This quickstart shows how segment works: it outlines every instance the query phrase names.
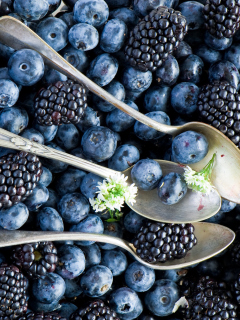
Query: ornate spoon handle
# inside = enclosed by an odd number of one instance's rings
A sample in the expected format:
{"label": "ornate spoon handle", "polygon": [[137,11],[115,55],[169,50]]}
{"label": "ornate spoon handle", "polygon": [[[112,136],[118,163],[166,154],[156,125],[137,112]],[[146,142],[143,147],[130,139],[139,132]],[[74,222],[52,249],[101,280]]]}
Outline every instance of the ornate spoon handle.
{"label": "ornate spoon handle", "polygon": [[116,173],[117,171],[103,167],[94,163],[85,160],[72,155],[49,147],[27,139],[0,128],[0,146],[13,149],[32,153],[40,156],[57,160],[61,161],[68,164],[82,169],[95,174],[104,178],[106,178]]}

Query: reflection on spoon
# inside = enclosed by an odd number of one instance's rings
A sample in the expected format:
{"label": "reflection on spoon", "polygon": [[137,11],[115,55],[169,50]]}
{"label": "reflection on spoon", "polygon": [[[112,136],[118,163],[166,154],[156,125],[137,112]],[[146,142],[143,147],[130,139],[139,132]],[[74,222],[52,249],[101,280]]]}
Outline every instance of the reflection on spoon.
{"label": "reflection on spoon", "polygon": [[[128,206],[139,214],[152,220],[173,223],[182,223],[193,222],[208,219],[220,210],[221,204],[221,198],[217,191],[214,189],[208,195],[193,191],[189,189],[186,195],[180,202],[170,206],[163,204],[158,197],[157,190],[145,191],[138,189],[138,192],[135,204],[127,203]],[[77,157],[35,142],[14,134],[1,128],[0,131],[0,146],[33,153],[43,157],[49,158],[61,161],[95,174],[104,178],[109,177],[119,172],[96,164]],[[184,173],[183,167],[175,163],[163,160],[156,160],[160,165],[164,175],[170,172]],[[123,172],[124,175],[128,177],[127,183],[132,184],[131,175],[132,166]]]}
{"label": "reflection on spoon", "polygon": [[41,241],[61,241],[68,240],[79,241],[83,240],[109,243],[120,247],[128,251],[137,260],[141,263],[153,269],[164,270],[176,269],[186,267],[203,261],[216,255],[228,247],[233,241],[235,237],[235,233],[230,229],[224,226],[217,224],[199,222],[193,224],[195,228],[194,232],[198,240],[197,245],[190,250],[184,258],[167,261],[163,263],[159,262],[155,264],[151,264],[144,261],[136,255],[134,246],[125,240],[118,238],[101,234],[97,234],[74,232],[62,232],[28,231],[0,231],[0,247],[5,247],[22,244]]}

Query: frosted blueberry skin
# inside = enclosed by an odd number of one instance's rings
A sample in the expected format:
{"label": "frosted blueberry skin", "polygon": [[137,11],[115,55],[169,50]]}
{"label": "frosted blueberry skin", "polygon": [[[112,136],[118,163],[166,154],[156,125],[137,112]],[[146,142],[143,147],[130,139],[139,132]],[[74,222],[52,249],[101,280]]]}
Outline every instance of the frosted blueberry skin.
{"label": "frosted blueberry skin", "polygon": [[211,84],[214,80],[221,81],[227,81],[228,83],[236,88],[238,87],[240,76],[239,72],[235,65],[229,61],[223,60],[222,60],[211,65],[209,69],[209,81]]}
{"label": "frosted blueberry skin", "polygon": [[115,135],[112,130],[106,127],[96,126],[89,128],[84,134],[83,133],[81,145],[82,144],[83,151],[86,155],[87,156],[94,160],[98,162],[102,162],[110,158],[114,153],[116,149],[117,145],[117,140]]}
{"label": "frosted blueberry skin", "polygon": [[29,307],[30,308],[36,312],[53,312],[51,311],[59,309],[61,305],[60,306],[59,301],[54,301],[51,303],[42,303],[38,301],[33,297],[31,296],[28,303]]}
{"label": "frosted blueberry skin", "polygon": [[24,19],[28,20],[29,21],[34,21],[42,19],[48,12],[49,8],[49,4],[47,0],[14,0],[13,7],[14,7],[14,11]]}
{"label": "frosted blueberry skin", "polygon": [[163,203],[167,205],[171,205],[176,203],[178,202],[186,195],[187,191],[187,185],[182,175],[177,173],[172,172],[161,178],[158,188],[158,195],[160,199]]}
{"label": "frosted blueberry skin", "polygon": [[[165,316],[172,314],[172,311],[174,306],[176,302],[180,297],[179,293],[179,289],[176,283],[170,280],[166,279],[161,279],[163,280],[157,280],[152,287],[146,294],[145,298],[145,302],[146,306],[154,315],[162,317]],[[155,302],[157,301],[158,303]]]}
{"label": "frosted blueberry skin", "polygon": [[142,159],[136,163],[131,171],[131,176],[132,180],[136,185],[139,189],[147,191],[156,188],[162,176],[162,170],[159,164],[155,161],[151,159]]}
{"label": "frosted blueberry skin", "polygon": [[181,63],[180,64],[180,73],[179,80],[183,82],[185,81],[187,82],[191,82],[197,84],[200,82],[204,66],[204,64],[201,58],[194,54],[191,55],[190,55]]}
{"label": "frosted blueberry skin", "polygon": [[28,49],[21,49],[12,54],[8,62],[9,74],[12,79],[18,84],[25,86],[31,86],[35,84],[43,77],[44,71],[44,63],[42,58],[40,54],[34,50]]}
{"label": "frosted blueberry skin", "polygon": [[149,268],[136,261],[129,265],[125,273],[125,281],[128,287],[137,292],[145,292],[149,290],[153,285],[155,281],[155,274],[154,269]]}
{"label": "frosted blueberry skin", "polygon": [[86,295],[92,297],[99,297],[103,295],[110,289],[113,282],[113,277],[112,273],[108,267],[102,265],[98,265],[92,267],[85,272],[82,276],[80,281],[81,287]]}
{"label": "frosted blueberry skin", "polygon": [[[89,214],[88,217],[81,221],[77,224],[70,227],[70,231],[76,232],[95,233],[103,234],[104,230],[104,226],[102,221],[100,217],[99,217],[95,214]],[[75,241],[76,245],[87,246],[91,245],[95,242],[93,241]]]}
{"label": "frosted blueberry skin", "polygon": [[61,13],[61,11],[58,16],[57,14],[57,17],[65,22],[69,29],[76,23],[73,16],[73,12],[65,12]]}
{"label": "frosted blueberry skin", "polygon": [[47,201],[43,204],[41,208],[50,207],[56,209],[57,209],[57,205],[59,202],[59,197],[55,190],[54,190],[50,188],[48,188],[49,193],[49,197]]}
{"label": "frosted blueberry skin", "polygon": [[49,192],[47,188],[43,185],[39,183],[38,183],[36,187],[33,190],[33,191],[24,202],[27,207],[28,207],[29,211],[35,211],[38,209],[48,200],[49,196]]}
{"label": "frosted blueberry skin", "polygon": [[224,59],[229,61],[233,63],[239,71],[240,67],[240,45],[238,44],[233,44],[229,49],[225,51],[224,58]]}
{"label": "frosted blueberry skin", "polygon": [[[122,238],[123,236],[123,230],[121,226],[118,222],[108,222],[104,221],[104,230],[103,234],[112,236],[118,238]],[[99,242],[98,244],[100,248],[106,250],[110,250],[118,247],[116,245],[107,243]]]}
{"label": "frosted blueberry skin", "polygon": [[156,1],[148,0],[134,0],[133,3],[133,8],[134,10],[140,17],[148,15],[153,9],[157,9],[160,6],[165,6],[173,8],[175,6],[175,2],[177,1],[171,0],[154,0]]}
{"label": "frosted blueberry skin", "polygon": [[161,67],[157,68],[155,74],[155,78],[158,84],[160,85],[171,86],[175,84],[176,83],[179,76],[179,73],[180,71],[178,62],[174,56],[170,55],[169,55],[167,59]]}
{"label": "frosted blueberry skin", "polygon": [[[48,168],[52,173],[58,173],[62,172],[66,170],[68,166],[69,165],[63,162],[58,160],[54,160],[49,158],[42,158],[41,160],[42,164]],[[53,148],[60,151],[65,152],[65,150],[60,147],[55,143],[54,142],[53,142],[46,143],[46,145],[51,148]],[[47,128],[46,125],[45,128]]]}
{"label": "frosted blueberry skin", "polygon": [[136,163],[140,159],[140,155],[139,151],[135,146],[128,144],[124,144],[119,147],[116,150],[114,154],[108,161],[108,167],[111,169],[118,171],[123,171],[127,169]]}
{"label": "frosted blueberry skin", "polygon": [[56,271],[62,278],[67,279],[73,279],[77,277],[81,274],[82,274],[85,269],[85,258],[84,254],[81,249],[76,246],[72,245],[64,245],[59,248],[58,249],[58,254],[59,262]]}
{"label": "frosted blueberry skin", "polygon": [[109,53],[113,53],[119,51],[122,47],[128,34],[128,30],[127,26],[124,21],[117,19],[110,19],[105,25],[101,33],[100,40],[100,48],[104,51]]}
{"label": "frosted blueberry skin", "polygon": [[123,221],[125,229],[129,232],[134,233],[139,233],[141,226],[142,228],[143,222],[147,219],[142,216],[141,216],[134,211],[132,210],[124,216],[124,220]]}
{"label": "frosted blueberry skin", "polygon": [[174,87],[171,92],[171,104],[173,108],[178,114],[183,115],[189,115],[194,113],[197,109],[197,104],[199,92],[199,87],[193,83],[189,82],[181,82]]}
{"label": "frosted blueberry skin", "polygon": [[40,183],[46,187],[48,187],[52,181],[52,175],[51,171],[47,168],[43,166],[42,167],[42,173],[40,177],[39,182]]}
{"label": "frosted blueberry skin", "polygon": [[53,303],[60,300],[63,296],[65,291],[66,286],[64,281],[62,277],[59,275],[55,273],[48,273],[47,275],[42,278],[37,279],[33,280],[32,285],[32,293],[35,299],[39,302],[48,304]]}
{"label": "frosted blueberry skin", "polygon": [[[135,12],[135,11],[128,8],[123,7],[119,8],[110,11],[109,18],[112,19],[117,19],[121,20],[126,24],[129,29],[133,28],[139,22],[139,18]],[[115,3],[115,0],[114,1]]]}
{"label": "frosted blueberry skin", "polygon": [[68,193],[72,193],[79,190],[79,187],[83,179],[86,174],[87,173],[79,169],[73,167],[69,167],[66,171],[56,178],[55,183],[55,188],[59,195],[62,196]]}
{"label": "frosted blueberry skin", "polygon": [[[68,302],[61,302],[61,304],[60,308],[57,309],[57,313],[63,318],[67,318],[65,319],[69,320],[72,313],[75,312],[78,308],[75,304]],[[67,291],[67,287],[70,280],[64,282],[66,282],[66,289]],[[80,294],[81,293],[77,294],[77,291],[75,291],[76,295],[75,293],[74,297],[80,295]],[[71,291],[71,290],[72,289],[68,290]],[[74,292],[73,290],[72,292]],[[55,308],[54,310],[56,310]],[[66,297],[66,294],[65,295]]]}
{"label": "frosted blueberry skin", "polygon": [[79,145],[80,135],[75,125],[70,123],[71,124],[63,124],[60,126],[59,127],[55,138],[58,145],[62,148],[66,150],[70,150],[75,148]]}
{"label": "frosted blueberry skin", "polygon": [[87,71],[87,77],[88,77],[97,84],[102,87],[105,86],[111,82],[114,78],[117,73],[118,69],[118,62],[116,58],[107,53],[106,53],[98,55],[93,61],[92,61],[88,70]]}
{"label": "frosted blueberry skin", "polygon": [[76,125],[78,129],[82,132],[86,132],[85,131],[93,126],[100,126],[100,116],[99,116],[97,111],[93,110],[91,107],[87,106],[87,108],[86,108],[82,119]]}
{"label": "frosted blueberry skin", "polygon": [[109,15],[109,9],[107,3],[103,0],[84,0],[82,1],[77,1],[75,5],[73,10],[74,14],[74,20],[79,23],[86,23],[98,28],[104,24],[107,20]]}
{"label": "frosted blueberry skin", "polygon": [[44,126],[37,124],[39,123],[34,122],[33,125],[33,127],[37,130],[43,135],[45,142],[46,143],[51,142],[54,138],[57,132],[58,128],[59,127],[55,125],[49,126]]}
{"label": "frosted blueberry skin", "polygon": [[88,216],[90,210],[90,206],[88,201],[82,194],[75,192],[73,193],[69,193],[63,196],[60,200],[58,204],[58,211],[62,218],[64,222],[66,222],[70,224],[76,224]]}
{"label": "frosted blueberry skin", "polygon": [[21,134],[21,136],[35,142],[42,144],[44,144],[44,138],[42,134],[37,130],[33,128],[27,128],[29,129],[25,129]]}
{"label": "frosted blueberry skin", "polygon": [[196,163],[200,161],[205,157],[208,152],[208,142],[206,137],[202,134],[192,131],[185,131],[174,138],[172,144],[172,151],[173,161],[185,164],[189,164]]}
{"label": "frosted blueberry skin", "polygon": [[47,0],[49,4],[49,8],[48,13],[49,14],[53,12],[60,6],[61,2],[61,0]]}
{"label": "frosted blueberry skin", "polygon": [[224,38],[224,37],[220,39],[216,38],[208,32],[206,30],[204,37],[204,41],[206,45],[215,50],[219,50],[220,51],[225,50],[231,46],[233,39],[231,38]]}
{"label": "frosted blueberry skin", "polygon": [[69,41],[74,48],[79,50],[86,51],[92,50],[94,48],[98,45],[99,39],[99,35],[97,29],[91,25],[86,23],[78,23],[80,24],[75,24],[70,30],[68,36]]}
{"label": "frosted blueberry skin", "polygon": [[0,107],[3,108],[7,107],[11,107],[17,102],[19,95],[19,89],[18,87],[13,81],[5,79],[0,79]]}
{"label": "frosted blueberry skin", "polygon": [[122,287],[112,292],[109,298],[109,303],[111,308],[116,311],[116,312],[121,319],[126,320],[131,320],[136,318],[141,314],[143,310],[143,306],[141,301],[135,291],[127,287]]}
{"label": "frosted blueberry skin", "polygon": [[43,19],[38,25],[36,31],[37,34],[48,44],[56,51],[60,51],[62,49],[67,45],[68,41],[68,28],[65,22],[62,20],[58,18],[54,17],[50,17]]}
{"label": "frosted blueberry skin", "polygon": [[117,276],[123,273],[126,269],[128,264],[126,256],[123,252],[117,249],[113,249],[115,250],[109,250],[103,251],[102,257],[101,264],[109,268],[114,276]]}
{"label": "frosted blueberry skin", "polygon": [[59,81],[67,81],[67,76],[66,76],[60,72],[47,66],[45,66],[45,69],[43,77],[41,80],[44,84],[49,85],[55,83]]}
{"label": "frosted blueberry skin", "polygon": [[99,191],[98,184],[103,182],[103,178],[92,173],[87,173],[83,178],[80,184],[80,189],[82,193],[87,199],[92,198],[93,198],[96,196],[96,192]]}
{"label": "frosted blueberry skin", "polygon": [[101,251],[96,243],[94,243],[88,246],[81,246],[80,244],[80,247],[83,252],[85,256],[85,265],[86,269],[87,269],[95,265],[97,265],[101,263]]}
{"label": "frosted blueberry skin", "polygon": [[[9,80],[13,81],[12,80],[8,73],[8,69],[7,67],[4,67],[0,68],[0,79]],[[1,47],[0,49],[1,51]],[[21,89],[21,86],[20,87]]]}
{"label": "frosted blueberry skin", "polygon": [[77,69],[81,72],[83,72],[88,68],[90,61],[89,63],[89,59],[85,51],[80,50],[76,49],[70,45],[69,45],[61,51],[61,54],[65,60],[66,60],[71,64]]}
{"label": "frosted blueberry skin", "polygon": [[0,44],[0,57],[1,57],[6,60],[8,61],[11,56],[15,51],[14,49],[8,46],[1,43]]}
{"label": "frosted blueberry skin", "polygon": [[153,86],[146,91],[144,98],[144,108],[148,111],[146,112],[158,111],[169,112],[170,110],[170,98],[171,88],[167,86],[160,87],[156,86]]}
{"label": "frosted blueberry skin", "polygon": [[[221,60],[222,60],[222,52],[211,48],[204,44],[202,44],[194,50],[194,54],[195,54],[200,57],[205,64],[209,65]],[[232,62],[234,62],[229,59],[225,59]]]}
{"label": "frosted blueberry skin", "polygon": [[[158,139],[164,136],[165,134],[154,129],[138,121],[136,121],[134,127],[134,132],[139,139],[146,141]],[[154,120],[158,122],[166,125],[170,125],[170,119],[168,115],[165,112],[161,111],[153,111],[146,114],[145,115]]]}
{"label": "frosted blueberry skin", "polygon": [[29,211],[26,205],[22,203],[18,203],[9,208],[3,209],[0,210],[0,227],[7,230],[16,230],[20,228],[24,225],[27,220],[29,216]]}
{"label": "frosted blueberry skin", "polygon": [[219,212],[224,212],[224,213],[232,211],[237,205],[236,203],[223,199],[222,200],[222,204]]}
{"label": "frosted blueberry skin", "polygon": [[[80,286],[78,277],[73,279],[64,279],[66,286],[66,288],[64,296],[67,298],[76,298],[74,297],[81,295],[83,291]],[[59,311],[58,312],[59,314]]]}
{"label": "frosted blueberry skin", "polygon": [[202,27],[204,23],[203,9],[204,5],[199,2],[195,1],[188,1],[185,3],[181,3],[178,8],[178,9],[186,19],[189,30],[194,30],[198,29]]}
{"label": "frosted blueberry skin", "polygon": [[14,107],[9,108],[5,108],[0,111],[0,126],[1,128],[9,131],[15,134],[20,134],[28,125],[29,120],[27,112],[23,109],[14,106]]}
{"label": "frosted blueberry skin", "polygon": [[[57,231],[61,232],[64,231],[64,226],[62,218],[58,212],[54,208],[50,207],[44,207],[46,208],[41,208],[41,209],[37,214],[37,222],[36,222],[39,229],[43,231]],[[51,197],[51,193],[49,193],[50,195]]]}
{"label": "frosted blueberry skin", "polygon": [[126,90],[137,92],[139,93],[144,91],[148,89],[150,86],[152,82],[152,74],[150,71],[144,72],[138,70],[133,68],[134,67],[126,67],[123,73],[122,79],[122,83],[124,86]]}

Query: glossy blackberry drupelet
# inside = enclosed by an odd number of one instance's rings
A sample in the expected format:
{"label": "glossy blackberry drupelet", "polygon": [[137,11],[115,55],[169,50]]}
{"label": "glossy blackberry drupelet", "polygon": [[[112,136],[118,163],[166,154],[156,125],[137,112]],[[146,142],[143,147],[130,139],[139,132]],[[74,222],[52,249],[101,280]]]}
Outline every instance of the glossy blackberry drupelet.
{"label": "glossy blackberry drupelet", "polygon": [[134,247],[136,248],[136,252],[141,259],[150,263],[159,262],[164,262],[168,260],[179,259],[183,258],[187,253],[190,250],[197,244],[197,239],[194,233],[194,226],[191,224],[175,224],[155,222],[146,222],[141,228],[139,233],[136,236],[133,242]]}
{"label": "glossy blackberry drupelet", "polygon": [[237,305],[232,297],[232,293],[228,289],[226,283],[222,282],[218,282],[208,276],[204,276],[194,280],[186,278],[182,282],[182,287],[183,293],[186,297],[189,305],[189,307],[183,310],[183,320],[192,319],[205,319],[214,320],[216,319],[221,320],[226,319],[230,319],[234,320],[239,319],[237,313]]}
{"label": "glossy blackberry drupelet", "polygon": [[173,52],[173,50],[177,48],[187,32],[188,29],[186,19],[179,11],[175,11],[174,9],[163,6],[160,6],[156,9],[151,11],[149,15],[145,16],[131,32],[128,42],[125,49],[126,60],[134,67],[144,72],[148,71],[155,71],[167,58],[169,54]]}
{"label": "glossy blackberry drupelet", "polygon": [[86,90],[84,86],[75,82],[71,80],[65,81],[59,81],[53,85],[48,86],[47,89],[42,89],[39,93],[35,100],[35,116],[38,124],[47,126],[56,125],[72,123],[75,124],[79,122],[84,115],[84,111],[87,106],[87,101]]}
{"label": "glossy blackberry drupelet", "polygon": [[80,308],[73,313],[70,317],[70,320],[119,320],[115,311],[114,311],[101,300],[96,299],[91,302],[84,308]]}
{"label": "glossy blackberry drupelet", "polygon": [[38,157],[29,153],[22,151],[14,155],[10,153],[0,158],[0,208],[10,207],[15,204],[25,200],[32,192],[40,178],[42,171],[42,166],[40,162]]}
{"label": "glossy blackberry drupelet", "polygon": [[210,84],[203,86],[198,97],[198,110],[202,121],[207,123],[211,125],[219,130],[229,138],[230,138],[233,143],[235,143],[238,148],[240,148],[240,97],[235,88],[228,83],[216,81]]}
{"label": "glossy blackberry drupelet", "polygon": [[30,312],[25,315],[18,318],[18,320],[61,320],[65,320],[67,319],[63,317],[58,314],[59,313],[53,312],[46,313],[42,312]]}
{"label": "glossy blackberry drupelet", "polygon": [[203,9],[203,13],[205,21],[204,25],[208,32],[213,35],[217,38],[231,38],[240,27],[240,0],[233,1],[229,0],[207,0],[205,5]]}
{"label": "glossy blackberry drupelet", "polygon": [[8,265],[3,262],[0,266],[0,289],[1,293],[0,302],[1,307],[0,310],[0,320],[9,320],[16,319],[27,311],[28,306],[27,297],[27,286],[28,282],[24,275],[21,273],[17,267],[13,265]]}
{"label": "glossy blackberry drupelet", "polygon": [[34,243],[26,244],[14,247],[11,257],[14,264],[20,268],[31,278],[41,277],[45,276],[49,272],[54,272],[58,262],[57,250],[52,242],[38,242]]}

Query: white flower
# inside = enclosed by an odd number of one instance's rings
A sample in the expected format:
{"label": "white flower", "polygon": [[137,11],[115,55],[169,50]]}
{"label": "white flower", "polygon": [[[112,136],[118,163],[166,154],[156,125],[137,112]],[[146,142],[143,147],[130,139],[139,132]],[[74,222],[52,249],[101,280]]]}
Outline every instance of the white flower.
{"label": "white flower", "polygon": [[117,173],[106,179],[104,179],[102,183],[98,183],[98,187],[99,191],[97,191],[97,197],[94,199],[89,199],[91,205],[96,212],[105,210],[106,209],[114,211],[115,209],[120,211],[123,206],[125,201],[127,201],[132,204],[136,201],[135,198],[137,194],[137,187],[133,184],[129,186],[126,180],[129,178],[120,173]]}

